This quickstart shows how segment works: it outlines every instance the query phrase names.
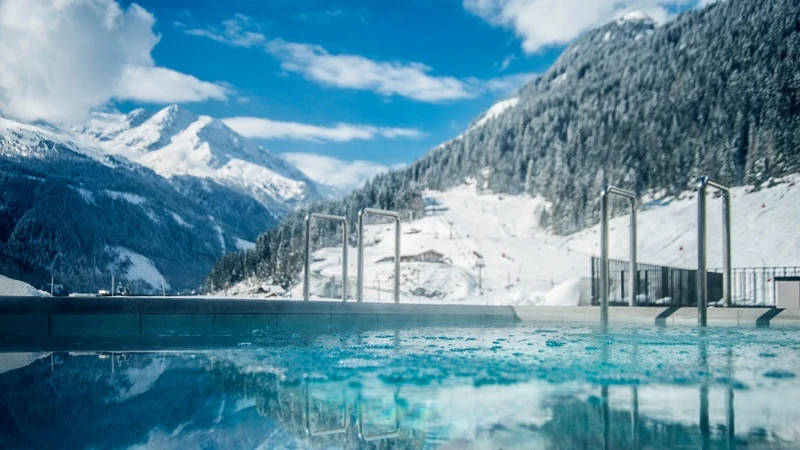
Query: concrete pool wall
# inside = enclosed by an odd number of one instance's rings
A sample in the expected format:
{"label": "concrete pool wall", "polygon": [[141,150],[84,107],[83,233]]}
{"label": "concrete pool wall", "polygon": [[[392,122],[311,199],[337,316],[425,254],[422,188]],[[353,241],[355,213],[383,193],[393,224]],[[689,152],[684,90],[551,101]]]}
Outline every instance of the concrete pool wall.
{"label": "concrete pool wall", "polygon": [[[599,307],[495,306],[320,302],[310,302],[279,300],[182,297],[81,297],[58,298],[37,297],[0,297],[0,336],[72,336],[105,335],[142,336],[196,334],[229,334],[249,330],[331,329],[374,328],[461,325],[503,325],[524,322],[550,324],[599,324],[600,314]],[[800,310],[769,308],[709,308],[708,313],[708,326],[800,326]],[[698,309],[692,307],[611,307],[609,313],[609,323],[613,325],[677,325],[696,326]]]}

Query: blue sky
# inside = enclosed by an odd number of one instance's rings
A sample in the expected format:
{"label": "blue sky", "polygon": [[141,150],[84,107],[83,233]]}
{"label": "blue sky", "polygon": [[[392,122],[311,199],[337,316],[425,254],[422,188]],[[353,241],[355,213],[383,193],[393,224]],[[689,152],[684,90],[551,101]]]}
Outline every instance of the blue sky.
{"label": "blue sky", "polygon": [[[394,2],[349,0],[333,3],[322,1],[165,2],[149,0],[137,2],[157,17],[155,31],[162,36],[152,53],[156,63],[206,80],[231,84],[238,99],[231,101],[214,101],[189,105],[193,111],[218,117],[246,116],[332,127],[339,123],[419,130],[419,136],[407,138],[312,142],[298,139],[256,139],[272,151],[320,153],[347,160],[362,159],[388,165],[410,162],[431,148],[463,131],[472,119],[497,100],[511,94],[522,82],[516,75],[523,76],[545,70],[560,53],[560,45],[526,57],[515,39],[504,30],[493,27],[464,9],[460,1],[452,0]],[[400,95],[384,95],[370,90],[342,89],[308,80],[302,74],[287,72],[281,68],[281,60],[257,48],[238,46],[186,32],[194,30],[213,30],[224,35],[223,21],[233,20],[245,26],[241,16],[246,16],[247,28],[264,35],[267,40],[279,38],[291,42],[322,45],[329,53],[359,55],[374,61],[423,64],[430,67],[429,75],[461,79],[476,78],[482,80],[501,79],[508,87],[475,94],[465,98],[420,101]],[[138,105],[121,103],[120,108],[127,109]],[[500,67],[506,58],[513,59],[507,67]]]}
{"label": "blue sky", "polygon": [[[123,112],[139,107],[155,110],[172,103],[224,120],[231,127],[276,153],[321,155],[346,161],[363,160],[374,164],[358,166],[366,174],[413,161],[434,146],[460,133],[484,110],[548,68],[570,42],[588,30],[640,9],[661,24],[682,10],[709,3],[713,0],[376,0],[142,0],[3,0],[0,4],[0,53],[5,57],[0,69],[0,113],[22,121],[82,122],[93,109],[117,109]],[[320,171],[333,160],[301,160]]]}

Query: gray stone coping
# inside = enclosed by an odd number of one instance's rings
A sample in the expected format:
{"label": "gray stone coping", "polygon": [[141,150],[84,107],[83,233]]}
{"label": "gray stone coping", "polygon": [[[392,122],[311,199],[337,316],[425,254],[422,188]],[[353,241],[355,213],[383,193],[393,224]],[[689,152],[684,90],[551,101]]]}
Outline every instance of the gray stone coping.
{"label": "gray stone coping", "polygon": [[[600,307],[575,307],[443,305],[300,301],[230,298],[182,297],[80,297],[58,298],[22,297],[0,297],[0,336],[97,336],[225,335],[246,334],[256,330],[328,330],[345,331],[351,329],[414,327],[430,325],[460,326],[465,325],[499,325],[520,322],[595,325],[599,323]],[[772,308],[708,308],[708,326],[800,326],[800,311]],[[610,307],[608,323],[623,325],[697,326],[697,309],[690,307]]]}
{"label": "gray stone coping", "polygon": [[[773,308],[724,308],[714,307],[707,310],[707,326],[785,326],[800,327],[800,310]],[[609,324],[618,325],[697,326],[697,307],[609,307]],[[518,306],[513,308],[521,322],[563,324],[598,324],[600,317],[600,307],[558,307],[536,306]]]}
{"label": "gray stone coping", "polygon": [[214,335],[243,334],[258,330],[297,329],[301,330],[324,329],[345,330],[353,328],[410,327],[430,325],[496,325],[516,323],[518,319],[512,307],[496,306],[404,304],[302,301],[228,298],[183,297],[0,297],[0,335],[76,336],[91,335],[147,336],[168,335]]}

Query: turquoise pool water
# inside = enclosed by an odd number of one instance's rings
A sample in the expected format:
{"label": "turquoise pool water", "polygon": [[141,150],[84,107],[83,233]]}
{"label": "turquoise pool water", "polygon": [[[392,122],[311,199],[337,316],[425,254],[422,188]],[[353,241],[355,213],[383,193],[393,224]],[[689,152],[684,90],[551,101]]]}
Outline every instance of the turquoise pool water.
{"label": "turquoise pool water", "polygon": [[[433,328],[343,333],[258,333],[226,344],[197,342],[192,350],[151,349],[132,341],[122,346],[87,341],[76,346],[81,351],[0,353],[0,448],[83,448],[444,449],[644,449],[799,448],[800,440],[800,342],[794,329],[750,329],[622,328],[605,331],[590,327],[546,328],[522,326],[496,328]],[[110,351],[114,345],[127,351]]]}

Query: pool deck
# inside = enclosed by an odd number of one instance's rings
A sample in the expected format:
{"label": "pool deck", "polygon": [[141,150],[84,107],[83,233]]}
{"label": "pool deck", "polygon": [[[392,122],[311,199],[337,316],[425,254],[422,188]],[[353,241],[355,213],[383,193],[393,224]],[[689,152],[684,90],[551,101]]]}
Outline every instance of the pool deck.
{"label": "pool deck", "polygon": [[[573,307],[442,305],[299,301],[226,298],[171,297],[0,297],[0,336],[92,336],[226,335],[259,330],[343,330],[369,328],[400,328],[426,326],[465,326],[508,325],[522,322],[549,324],[598,324],[600,315],[599,307]],[[800,326],[800,311],[771,308],[709,308],[708,313],[708,326]],[[609,325],[630,325],[693,326],[697,324],[697,308],[657,307],[611,307],[609,313]]]}

